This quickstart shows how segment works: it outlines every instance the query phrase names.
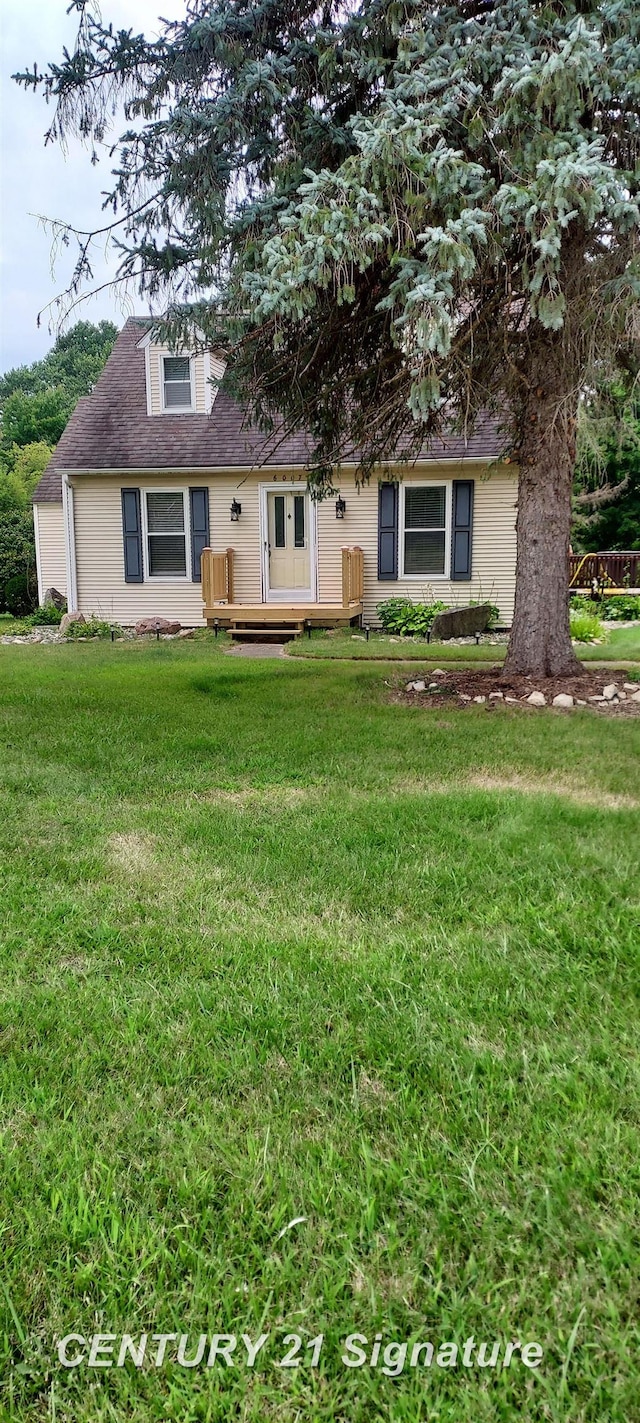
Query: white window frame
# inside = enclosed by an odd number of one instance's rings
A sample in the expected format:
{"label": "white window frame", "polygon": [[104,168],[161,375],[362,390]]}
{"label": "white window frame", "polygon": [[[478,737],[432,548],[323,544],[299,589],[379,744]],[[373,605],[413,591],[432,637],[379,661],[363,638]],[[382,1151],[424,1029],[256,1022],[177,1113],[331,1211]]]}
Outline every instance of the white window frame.
{"label": "white window frame", "polygon": [[[417,479],[400,483],[399,534],[399,578],[407,581],[420,583],[443,582],[450,580],[451,562],[452,516],[452,479]],[[444,573],[405,573],[405,526],[406,488],[414,489],[423,487],[445,488],[445,524],[444,528],[445,546]]]}
{"label": "white window frame", "polygon": [[[195,413],[195,384],[194,357],[185,352],[176,352],[164,351],[159,354],[160,364],[160,379],[162,412],[171,415],[180,415]],[[165,378],[164,365],[165,359],[187,359],[189,362],[190,406],[168,407],[165,403]]]}
{"label": "white window frame", "polygon": [[[143,536],[143,558],[144,582],[150,582],[154,584],[191,582],[191,550],[190,513],[187,489],[178,487],[157,487],[151,488],[141,488],[141,516]],[[186,570],[184,574],[169,574],[155,575],[150,572],[150,558],[149,539],[150,533],[148,525],[147,494],[162,493],[182,496],[183,501],[184,519],[185,557]]]}

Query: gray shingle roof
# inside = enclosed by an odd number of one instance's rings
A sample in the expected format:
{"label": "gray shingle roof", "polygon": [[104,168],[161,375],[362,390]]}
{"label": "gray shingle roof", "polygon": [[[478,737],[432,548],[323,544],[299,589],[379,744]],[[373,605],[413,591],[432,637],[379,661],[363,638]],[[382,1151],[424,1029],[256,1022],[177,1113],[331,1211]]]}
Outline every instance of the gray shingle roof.
{"label": "gray shingle roof", "polygon": [[[144,350],[137,347],[150,322],[130,317],[123,328],[92,394],[80,399],[34,493],[34,502],[60,502],[62,472],[183,470],[304,466],[311,443],[304,433],[284,438],[274,435],[267,436],[246,424],[242,409],[221,390],[216,396],[211,414],[147,416]],[[468,442],[460,436],[434,441],[425,458],[491,459],[499,455],[501,444],[496,421],[488,418],[478,423]]]}

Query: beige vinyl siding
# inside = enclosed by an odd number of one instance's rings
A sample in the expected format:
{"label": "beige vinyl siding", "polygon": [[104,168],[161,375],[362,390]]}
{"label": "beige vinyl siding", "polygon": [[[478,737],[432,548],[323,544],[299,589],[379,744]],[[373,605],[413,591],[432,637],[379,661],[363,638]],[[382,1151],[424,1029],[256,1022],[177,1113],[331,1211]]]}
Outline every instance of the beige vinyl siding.
{"label": "beige vinyl siding", "polygon": [[[186,475],[77,476],[73,478],[79,611],[131,624],[140,617],[156,615],[179,619],[185,626],[202,624],[201,586],[189,580],[151,579],[142,584],[127,584],[124,579],[121,504],[121,488],[168,489],[208,486],[210,510],[210,546],[216,551],[234,548],[235,602],[260,602],[262,595],[260,509],[260,486],[304,481],[303,472],[237,471],[215,474],[196,472]],[[318,601],[341,602],[341,548],[355,543],[363,548],[365,571],[365,621],[378,625],[377,604],[390,597],[408,596],[417,601],[437,598],[456,606],[473,599],[487,599],[498,604],[503,622],[512,621],[515,575],[515,531],[517,475],[503,466],[487,475],[485,466],[429,466],[426,471],[414,470],[404,476],[406,482],[437,483],[454,478],[475,478],[473,576],[470,581],[452,582],[441,579],[382,581],[377,580],[377,521],[378,487],[375,479],[358,492],[350,473],[343,477],[340,488],[347,505],[345,519],[336,520],[334,497],[317,505],[318,559]],[[243,507],[239,522],[231,523],[230,506],[235,497]],[[147,550],[142,552],[146,569]]]}
{"label": "beige vinyl siding", "polygon": [[442,483],[456,478],[475,479],[472,580],[455,582],[439,578],[384,580],[377,579],[378,535],[377,527],[378,483],[374,478],[358,491],[349,475],[343,476],[339,487],[347,505],[345,517],[340,521],[335,518],[335,499],[321,504],[318,511],[319,563],[319,601],[329,601],[339,598],[341,589],[340,550],[345,545],[359,545],[364,551],[364,619],[373,626],[380,625],[376,609],[378,603],[393,597],[409,597],[415,601],[441,600],[451,605],[464,605],[471,599],[485,599],[498,605],[502,621],[508,625],[512,621],[515,586],[515,522],[517,511],[517,474],[503,465],[488,473],[483,465],[430,465],[400,475],[405,484]]}
{"label": "beige vinyl siding", "polygon": [[[179,579],[150,579],[141,584],[127,583],[124,577],[121,488],[139,488],[143,498],[145,489],[187,489],[191,487],[209,487],[210,521],[210,546],[217,552],[233,546],[235,553],[235,596],[237,601],[254,602],[261,600],[261,577],[259,511],[259,486],[264,477],[251,474],[245,482],[239,472],[212,476],[196,471],[190,475],[77,476],[73,479],[78,599],[78,609],[86,615],[93,614],[129,625],[144,616],[161,616],[177,619],[187,626],[203,624],[203,608],[200,583]],[[235,525],[230,519],[230,507],[234,496],[242,503],[242,517]],[[143,548],[143,564],[147,567],[147,551]]]}
{"label": "beige vinyl siding", "polygon": [[65,541],[62,503],[42,502],[34,505],[34,521],[38,555],[39,593],[40,600],[48,588],[53,587],[66,596],[67,586]]}

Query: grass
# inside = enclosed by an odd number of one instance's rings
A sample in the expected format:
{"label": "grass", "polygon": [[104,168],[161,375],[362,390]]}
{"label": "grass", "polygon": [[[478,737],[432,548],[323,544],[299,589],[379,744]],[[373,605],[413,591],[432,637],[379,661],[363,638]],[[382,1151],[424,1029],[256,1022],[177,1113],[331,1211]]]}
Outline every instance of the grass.
{"label": "grass", "polygon": [[576,642],[588,644],[598,640],[602,642],[607,642],[607,632],[601,620],[596,614],[572,609],[570,613],[570,627],[572,639]]}
{"label": "grass", "polygon": [[[438,713],[392,703],[384,666],[233,659],[212,642],[1,648],[0,846],[2,973],[0,1036],[2,1417],[75,1423],[166,1420],[397,1423],[551,1420],[555,1423],[626,1423],[637,1415],[638,1058],[636,1033],[640,723],[631,719],[476,711]],[[62,1370],[53,1345],[59,1334],[141,1331],[190,1333],[189,1353],[201,1331],[270,1336],[255,1365]],[[397,1377],[341,1364],[344,1337],[357,1330],[371,1340],[537,1341],[545,1351],[540,1369],[409,1368]],[[281,1368],[285,1333],[325,1337],[319,1367]]]}
{"label": "grass", "polygon": [[[454,643],[436,642],[428,644],[422,638],[393,638],[381,633],[371,632],[368,643],[363,633],[349,631],[327,632],[319,631],[292,644],[288,650],[292,656],[337,660],[426,661],[437,663],[491,664],[504,660],[507,646],[500,644],[459,645]],[[603,645],[580,645],[576,650],[582,660],[608,662],[640,662],[640,624],[636,627],[611,630],[607,643]]]}

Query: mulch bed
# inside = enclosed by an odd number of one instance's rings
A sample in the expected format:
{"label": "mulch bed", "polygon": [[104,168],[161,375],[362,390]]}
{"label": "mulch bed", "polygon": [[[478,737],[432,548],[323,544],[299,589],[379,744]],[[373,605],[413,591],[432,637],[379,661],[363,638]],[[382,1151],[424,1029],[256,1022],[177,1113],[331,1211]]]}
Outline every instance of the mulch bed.
{"label": "mulch bed", "polygon": [[[440,676],[429,670],[422,673],[412,671],[411,681],[425,680],[425,692],[407,691],[407,674],[398,680],[396,690],[401,700],[408,703],[443,709],[443,705],[455,703],[462,708],[477,705],[472,701],[462,701],[461,696],[473,698],[480,696],[486,697],[485,708],[490,710],[505,703],[499,699],[489,701],[490,693],[500,691],[504,697],[514,697],[528,712],[541,709],[527,703],[526,699],[533,690],[543,692],[549,707],[557,693],[567,693],[577,699],[588,701],[589,696],[602,695],[604,687],[614,683],[620,689],[632,680],[627,670],[611,668],[587,670],[573,677],[540,678],[524,676],[505,676],[502,668],[499,664],[492,668],[479,670],[445,670]],[[640,702],[633,702],[628,693],[626,701],[602,703],[588,702],[591,709],[618,715],[640,715]],[[439,691],[429,690],[429,683],[436,683]],[[635,686],[640,692],[640,681]]]}

